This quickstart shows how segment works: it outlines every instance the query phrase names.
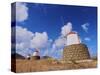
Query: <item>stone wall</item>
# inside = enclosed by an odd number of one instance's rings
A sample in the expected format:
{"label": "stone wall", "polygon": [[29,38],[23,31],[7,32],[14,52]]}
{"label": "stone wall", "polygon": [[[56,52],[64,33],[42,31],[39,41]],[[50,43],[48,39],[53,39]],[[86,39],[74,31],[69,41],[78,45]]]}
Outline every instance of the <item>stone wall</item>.
{"label": "stone wall", "polygon": [[89,50],[88,52],[88,47],[84,44],[76,44],[68,46],[67,45],[64,49],[63,54],[63,58],[65,61],[69,61],[72,60],[70,61],[75,60],[79,60],[90,59]]}

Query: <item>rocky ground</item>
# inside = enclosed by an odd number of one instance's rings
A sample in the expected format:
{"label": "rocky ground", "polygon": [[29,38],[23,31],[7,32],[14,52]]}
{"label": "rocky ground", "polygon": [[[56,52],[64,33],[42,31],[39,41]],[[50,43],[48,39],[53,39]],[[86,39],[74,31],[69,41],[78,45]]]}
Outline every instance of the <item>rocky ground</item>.
{"label": "rocky ground", "polygon": [[60,70],[64,70],[79,69],[94,68],[98,67],[97,66],[97,60],[92,59],[88,60],[73,61],[70,61],[66,62],[62,60],[57,61],[59,60],[48,59],[36,60],[29,60],[25,59],[23,60],[17,59],[16,62],[16,72],[20,72],[18,73],[23,72],[30,72],[45,71],[49,71]]}

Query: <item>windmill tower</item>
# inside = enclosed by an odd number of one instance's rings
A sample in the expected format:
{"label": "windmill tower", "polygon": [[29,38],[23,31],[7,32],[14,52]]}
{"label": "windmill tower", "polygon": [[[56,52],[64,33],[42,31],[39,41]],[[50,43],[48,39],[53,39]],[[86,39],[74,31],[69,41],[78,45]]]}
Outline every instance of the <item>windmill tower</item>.
{"label": "windmill tower", "polygon": [[77,33],[75,32],[71,32],[67,34],[67,47],[69,45],[76,44],[80,44],[81,42],[79,37]]}
{"label": "windmill tower", "polygon": [[32,59],[38,60],[39,58],[40,60],[39,49],[37,49],[33,52],[32,57]]}
{"label": "windmill tower", "polygon": [[75,32],[72,32],[68,33],[66,37],[67,39],[67,44],[66,42],[67,46],[64,47],[63,55],[63,59],[66,61],[76,60],[80,60],[89,59],[90,57],[88,50],[88,47],[84,44],[82,44],[80,39],[77,33]]}
{"label": "windmill tower", "polygon": [[38,50],[34,50],[36,51],[31,55],[34,56],[39,56],[39,51]]}

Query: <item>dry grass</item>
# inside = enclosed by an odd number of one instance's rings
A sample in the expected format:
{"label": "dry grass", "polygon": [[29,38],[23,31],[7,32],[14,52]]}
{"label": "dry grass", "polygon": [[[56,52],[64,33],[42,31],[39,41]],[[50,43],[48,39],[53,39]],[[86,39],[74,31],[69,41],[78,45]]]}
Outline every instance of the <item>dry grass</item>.
{"label": "dry grass", "polygon": [[97,60],[87,61],[80,61],[82,62],[78,61],[73,61],[67,62],[63,61],[51,60],[44,59],[40,60],[26,60],[28,59],[22,60],[18,60],[17,58],[16,63],[16,72],[32,72],[43,71],[47,71],[62,70],[77,69],[93,68],[95,68],[97,67]]}

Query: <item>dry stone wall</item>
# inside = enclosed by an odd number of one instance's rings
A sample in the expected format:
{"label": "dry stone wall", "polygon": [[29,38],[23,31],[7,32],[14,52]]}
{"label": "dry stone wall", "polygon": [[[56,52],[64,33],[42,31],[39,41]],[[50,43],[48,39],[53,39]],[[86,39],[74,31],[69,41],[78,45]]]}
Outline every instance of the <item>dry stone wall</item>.
{"label": "dry stone wall", "polygon": [[84,44],[76,44],[68,46],[67,45],[64,49],[63,54],[63,59],[66,61],[79,60],[90,59],[89,50],[88,52],[88,47]]}

